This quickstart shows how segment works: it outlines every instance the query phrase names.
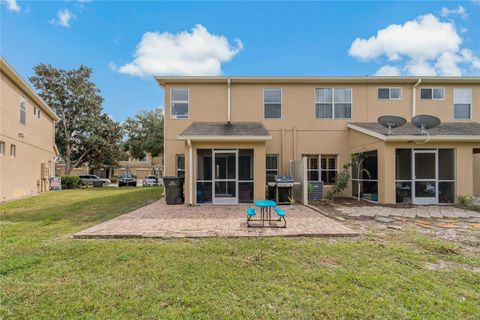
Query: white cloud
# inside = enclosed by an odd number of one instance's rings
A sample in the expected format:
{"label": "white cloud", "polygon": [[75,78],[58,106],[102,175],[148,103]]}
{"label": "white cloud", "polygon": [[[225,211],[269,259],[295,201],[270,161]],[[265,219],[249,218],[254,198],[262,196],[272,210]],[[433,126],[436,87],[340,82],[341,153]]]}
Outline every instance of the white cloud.
{"label": "white cloud", "polygon": [[76,16],[69,10],[65,8],[66,9],[60,10],[57,13],[57,17],[50,20],[50,23],[54,25],[59,25],[68,28],[70,27],[70,21],[76,19]]}
{"label": "white cloud", "polygon": [[377,74],[437,75],[454,76],[459,76],[463,73],[461,68],[465,67],[471,70],[479,69],[476,62],[478,58],[470,51],[466,54],[462,53],[465,49],[461,48],[462,40],[452,21],[441,21],[431,14],[427,14],[406,22],[402,25],[394,24],[388,26],[369,38],[358,38],[354,40],[349,50],[350,55],[361,60],[379,62],[385,59],[390,63],[378,69]]}
{"label": "white cloud", "polygon": [[16,0],[5,0],[5,4],[6,4],[8,10],[16,12],[20,12],[21,11],[21,7],[18,4]]}
{"label": "white cloud", "polygon": [[109,65],[112,69],[122,73],[138,76],[155,75],[210,75],[212,76],[221,74],[221,64],[229,61],[239,52],[243,49],[243,43],[238,39],[235,40],[235,44],[231,44],[224,36],[212,34],[203,26],[198,24],[190,32],[186,31],[175,34],[167,32],[148,32],[144,33],[140,42],[137,46],[135,56],[133,61],[122,66],[118,67],[111,63]]}
{"label": "white cloud", "polygon": [[446,17],[450,16],[451,15],[458,15],[463,19],[467,19],[468,17],[468,15],[466,11],[463,6],[458,6],[457,8],[453,9],[449,9],[446,7],[442,7],[440,12],[441,16]]}
{"label": "white cloud", "polygon": [[398,67],[389,65],[386,65],[382,67],[375,73],[375,76],[400,76],[401,74],[401,72]]}

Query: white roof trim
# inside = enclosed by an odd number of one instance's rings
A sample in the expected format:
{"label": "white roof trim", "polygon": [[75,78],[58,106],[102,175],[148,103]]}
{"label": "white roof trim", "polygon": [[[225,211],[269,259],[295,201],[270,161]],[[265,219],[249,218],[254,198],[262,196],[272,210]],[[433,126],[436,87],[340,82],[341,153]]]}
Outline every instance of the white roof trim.
{"label": "white roof trim", "polygon": [[177,135],[177,139],[181,140],[204,141],[265,141],[273,139],[270,135],[266,136],[262,135],[260,136],[238,135],[232,136],[234,135]]}
{"label": "white roof trim", "polygon": [[[480,141],[480,135],[476,136],[456,135],[436,135],[432,136],[429,136],[428,141],[445,141],[466,142],[473,142]],[[411,135],[403,135],[401,136],[387,136],[386,139],[387,142],[404,141],[423,141],[427,140],[427,136]]]}
{"label": "white roof trim", "polygon": [[380,134],[364,128],[358,126],[353,124],[347,124],[348,129],[349,128],[357,131],[384,141],[386,141],[387,136]]}
{"label": "white roof trim", "polygon": [[[427,136],[415,135],[399,135],[391,136],[383,135],[378,133],[358,126],[353,124],[347,124],[347,127],[362,133],[379,139],[383,141],[387,142],[418,141],[423,141],[427,140]],[[429,136],[428,141],[445,141],[468,142],[475,142],[480,141],[480,135],[473,136],[465,135],[432,135],[434,136]]]}
{"label": "white roof trim", "polygon": [[13,83],[19,87],[22,92],[29,96],[29,98],[35,102],[37,106],[41,109],[54,121],[59,121],[60,119],[53,111],[43,100],[27,83],[16,71],[13,67],[9,65],[7,61],[0,55],[0,60],[1,72],[5,74]]}

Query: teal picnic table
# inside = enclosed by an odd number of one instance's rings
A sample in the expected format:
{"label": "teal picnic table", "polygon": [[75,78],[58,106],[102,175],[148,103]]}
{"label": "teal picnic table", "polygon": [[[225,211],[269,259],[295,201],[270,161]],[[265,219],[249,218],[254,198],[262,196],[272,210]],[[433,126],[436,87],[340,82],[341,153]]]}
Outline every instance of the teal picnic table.
{"label": "teal picnic table", "polygon": [[276,202],[275,202],[271,200],[255,200],[255,205],[260,208],[261,212],[262,225],[265,225],[265,220],[268,215],[268,217],[269,227],[271,224],[271,214],[272,208],[276,207]]}

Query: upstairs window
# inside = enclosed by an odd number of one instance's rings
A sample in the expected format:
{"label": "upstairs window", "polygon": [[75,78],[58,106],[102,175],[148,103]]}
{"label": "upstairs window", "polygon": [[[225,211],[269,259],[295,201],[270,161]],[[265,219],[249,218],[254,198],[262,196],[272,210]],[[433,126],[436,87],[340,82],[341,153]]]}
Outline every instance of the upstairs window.
{"label": "upstairs window", "polygon": [[10,157],[15,158],[16,156],[16,145],[12,145],[14,144],[10,145]]}
{"label": "upstairs window", "polygon": [[347,119],[351,118],[352,98],[352,88],[317,88],[315,91],[315,114],[316,118],[337,119]]}
{"label": "upstairs window", "polygon": [[33,112],[34,116],[37,116],[37,118],[40,118],[40,109],[35,106],[33,108]]}
{"label": "upstairs window", "polygon": [[264,88],[264,119],[280,119],[282,114],[281,110],[282,100],[282,90],[279,88]]}
{"label": "upstairs window", "polygon": [[400,88],[378,88],[377,93],[378,100],[401,100],[402,98],[402,89]]}
{"label": "upstairs window", "polygon": [[443,88],[421,88],[420,92],[421,94],[421,99],[424,100],[444,100],[445,98],[445,89]]}
{"label": "upstairs window", "polygon": [[454,119],[471,119],[472,95],[472,88],[454,88]]}
{"label": "upstairs window", "polygon": [[171,118],[176,119],[187,119],[189,115],[189,92],[187,88],[171,88]]}
{"label": "upstairs window", "polygon": [[26,122],[26,100],[22,95],[20,98],[20,124],[25,126]]}
{"label": "upstairs window", "polygon": [[0,156],[6,155],[5,154],[5,142],[1,141],[0,142]]}

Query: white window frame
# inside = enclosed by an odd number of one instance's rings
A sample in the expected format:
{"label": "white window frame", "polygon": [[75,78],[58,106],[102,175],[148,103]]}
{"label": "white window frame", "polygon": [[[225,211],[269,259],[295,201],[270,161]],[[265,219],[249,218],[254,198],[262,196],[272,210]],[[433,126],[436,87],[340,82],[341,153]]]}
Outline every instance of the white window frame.
{"label": "white window frame", "polygon": [[[283,119],[283,91],[281,87],[264,87],[263,90],[263,119],[266,120],[279,120]],[[268,102],[268,103],[265,100],[265,91],[267,90],[280,90],[280,117],[278,118],[270,118],[272,117],[267,118],[265,112],[265,108],[266,104],[277,104],[277,103]]]}
{"label": "white window frame", "polygon": [[[189,88],[183,87],[176,87],[174,88],[170,88],[170,119],[181,120],[188,120],[189,118],[190,110],[189,99],[190,97]],[[187,103],[187,116],[185,117],[177,117],[179,116],[173,114],[172,111],[173,110],[172,105],[175,103]],[[176,89],[187,90],[187,100],[173,100],[173,90],[178,90]]]}
{"label": "white window frame", "polygon": [[[317,155],[313,154],[314,155],[305,155],[303,156],[307,158],[307,169],[306,167],[307,175],[307,179],[308,179],[308,172],[318,172],[318,180],[308,180],[309,181],[322,181],[322,172],[325,171],[336,172],[335,176],[335,178],[338,173],[338,155],[332,154],[321,154]],[[314,169],[308,168],[308,163],[311,159],[317,159],[317,164],[318,168]],[[330,169],[328,163],[328,159],[332,159],[332,157],[335,161],[335,169]],[[327,168],[325,169],[322,168],[322,158],[327,159]],[[335,183],[331,183],[324,181],[324,185],[332,185]]]}
{"label": "white window frame", "polygon": [[[313,107],[314,114],[314,118],[318,120],[334,120],[336,119],[341,120],[345,120],[352,119],[353,117],[353,88],[351,87],[315,87],[314,90],[314,109]],[[351,91],[351,95],[350,106],[351,104],[350,117],[348,118],[336,118],[335,115],[335,89],[350,89]],[[317,102],[316,99],[316,90],[318,89],[332,89],[332,117],[330,118],[323,118],[317,117],[316,110],[316,104],[322,102]],[[343,104],[341,103],[339,102],[339,104]]]}
{"label": "white window frame", "polygon": [[[26,126],[27,110],[27,102],[25,97],[24,96],[20,96],[20,116],[19,123],[24,126]],[[22,124],[22,111],[24,114],[24,121]]]}
{"label": "white window frame", "polygon": [[279,171],[278,169],[279,165],[279,155],[277,154],[266,154],[266,158],[265,159],[267,160],[267,157],[274,157],[276,158],[276,162],[277,166],[275,169],[271,168],[267,168],[267,163],[269,163],[266,160],[266,174],[268,174],[270,172],[276,171],[275,172],[277,176]]}
{"label": "white window frame", "polygon": [[12,158],[16,158],[16,145],[12,144],[10,146],[10,157]]}
{"label": "white window frame", "polygon": [[[183,172],[184,179],[185,177],[185,173],[186,161],[185,154],[176,154],[175,157],[175,163],[176,173],[176,177],[179,177],[179,172]],[[184,161],[183,160],[184,168],[179,168],[178,165],[178,161],[179,157],[183,157]]]}
{"label": "white window frame", "polygon": [[[390,101],[388,100],[398,101],[403,100],[403,91],[402,87],[377,87],[377,100],[382,101]],[[383,99],[379,98],[379,90],[381,89],[388,89],[389,91],[389,98],[387,99]],[[391,90],[393,89],[399,89],[400,91],[400,97],[398,98],[392,98],[391,94]]]}
{"label": "white window frame", "polygon": [[[453,116],[455,120],[459,120],[460,121],[464,120],[465,121],[472,120],[473,118],[473,89],[470,87],[458,87],[453,89]],[[458,89],[469,89],[470,93],[470,118],[456,118],[455,115],[455,90]]]}
{"label": "white window frame", "polygon": [[[428,101],[432,100],[441,101],[446,99],[446,92],[445,87],[421,87],[419,92],[420,100]],[[430,89],[432,92],[432,98],[430,99],[426,99],[422,98],[421,93],[421,91],[424,89]],[[434,89],[442,89],[443,91],[443,98],[435,98],[433,92]]]}

